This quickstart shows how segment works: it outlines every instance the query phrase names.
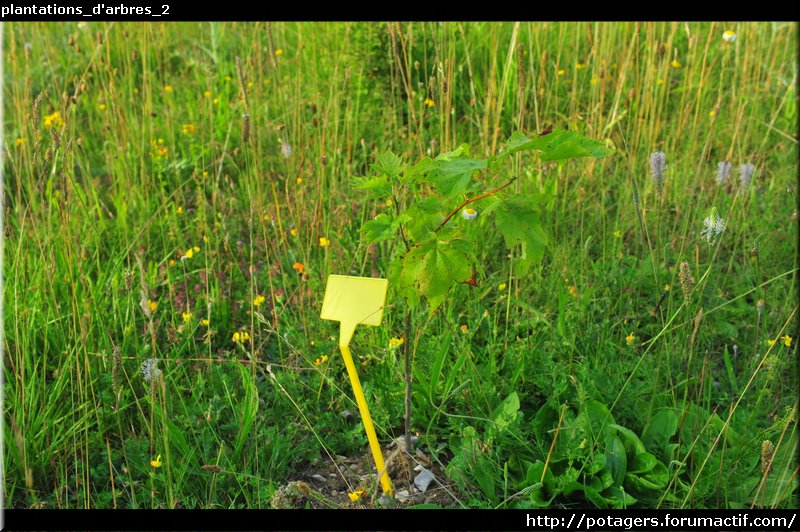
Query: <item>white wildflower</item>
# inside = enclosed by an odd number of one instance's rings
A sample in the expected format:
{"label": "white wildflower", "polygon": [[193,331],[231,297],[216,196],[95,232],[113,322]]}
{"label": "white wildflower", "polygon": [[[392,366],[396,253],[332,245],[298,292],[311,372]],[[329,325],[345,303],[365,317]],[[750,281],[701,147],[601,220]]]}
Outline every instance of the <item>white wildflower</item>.
{"label": "white wildflower", "polygon": [[740,183],[742,187],[746,188],[750,185],[755,170],[755,166],[751,163],[747,163],[739,166],[739,175]]}
{"label": "white wildflower", "polygon": [[141,366],[141,371],[145,380],[148,382],[158,379],[162,374],[161,370],[157,367],[158,363],[158,358],[151,358],[144,361]]}
{"label": "white wildflower", "polygon": [[717,177],[716,177],[717,183],[721,185],[727,182],[729,178],[732,166],[731,162],[727,161],[722,161],[718,163]]}
{"label": "white wildflower", "polygon": [[472,220],[476,218],[478,214],[476,210],[469,208],[467,208],[462,211],[462,217],[466,220]]}
{"label": "white wildflower", "polygon": [[712,208],[711,215],[704,219],[704,228],[701,232],[701,237],[708,240],[709,244],[713,244],[717,237],[723,233],[726,229],[725,221],[720,217],[715,208]]}

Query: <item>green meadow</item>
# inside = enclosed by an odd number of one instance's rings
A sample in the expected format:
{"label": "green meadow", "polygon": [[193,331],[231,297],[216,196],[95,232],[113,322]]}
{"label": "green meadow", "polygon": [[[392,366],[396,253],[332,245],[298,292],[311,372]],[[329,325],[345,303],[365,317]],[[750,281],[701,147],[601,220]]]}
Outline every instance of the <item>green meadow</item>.
{"label": "green meadow", "polygon": [[[3,23],[3,461],[5,505],[12,508],[792,508],[798,506],[798,254],[797,23],[702,22],[366,23],[62,23]],[[338,344],[338,323],[319,319],[327,278],[332,274],[390,279],[381,325],[358,327],[350,346],[393,487],[384,495]],[[435,478],[423,489],[418,481],[424,468]]]}

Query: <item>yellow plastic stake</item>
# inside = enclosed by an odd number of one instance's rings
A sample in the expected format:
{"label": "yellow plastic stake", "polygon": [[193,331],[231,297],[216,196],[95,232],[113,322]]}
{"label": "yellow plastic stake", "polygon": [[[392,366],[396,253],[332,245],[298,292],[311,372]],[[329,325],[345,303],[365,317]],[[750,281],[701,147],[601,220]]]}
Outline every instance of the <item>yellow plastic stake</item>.
{"label": "yellow plastic stake", "polygon": [[388,285],[388,280],[384,279],[334,275],[329,275],[321,312],[321,319],[340,321],[340,332],[339,345],[351,383],[377,469],[381,476],[380,480],[384,494],[392,494],[392,487],[389,477],[385,470],[383,457],[356,370],[349,347],[350,341],[357,325],[362,324],[376,326],[381,324]]}

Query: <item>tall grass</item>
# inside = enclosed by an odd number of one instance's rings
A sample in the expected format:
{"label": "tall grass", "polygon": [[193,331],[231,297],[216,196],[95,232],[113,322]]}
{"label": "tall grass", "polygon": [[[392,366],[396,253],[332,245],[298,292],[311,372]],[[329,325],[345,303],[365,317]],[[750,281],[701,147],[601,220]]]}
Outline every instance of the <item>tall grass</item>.
{"label": "tall grass", "polygon": [[[617,422],[639,433],[660,407],[681,412],[682,463],[660,505],[709,506],[729,504],[717,495],[752,473],[745,465],[766,438],[776,444],[776,467],[763,476],[759,493],[735,497],[761,506],[789,505],[773,486],[795,485],[797,473],[787,459],[797,448],[797,243],[796,25],[785,23],[479,23],[180,23],[5,24],[4,38],[4,186],[5,492],[10,506],[91,507],[266,507],[275,488],[318,461],[365,451],[366,439],[339,414],[354,408],[336,351],[333,327],[317,318],[328,273],[383,276],[394,245],[360,246],[358,227],[388,206],[365,202],[350,186],[350,176],[366,174],[377,153],[390,149],[412,162],[467,143],[475,153],[494,154],[513,130],[542,131],[549,123],[584,132],[617,148],[608,160],[553,165],[517,158],[518,190],[551,195],[543,209],[552,244],[541,267],[527,279],[516,279],[498,237],[486,242],[479,288],[461,286],[415,340],[414,428],[445,463],[455,452],[444,444],[466,424],[490,417],[502,398],[517,390],[527,420],[548,403],[574,413],[591,397],[610,406]],[[402,303],[392,300],[383,327],[359,332],[354,349],[380,437],[386,442],[402,433],[402,358],[387,340],[405,334]],[[504,462],[545,460],[553,440],[498,445],[491,453],[498,476]],[[703,220],[715,206],[729,228],[713,246],[699,238]],[[664,194],[650,182],[648,160],[654,150],[667,154]],[[679,291],[678,264],[686,259],[698,281],[687,304]],[[138,368],[148,358],[157,358],[163,374],[151,387]],[[757,167],[751,187],[739,187],[735,168],[749,161]],[[122,352],[122,392],[112,389],[113,348]],[[731,182],[716,185],[717,161],[733,162]],[[250,138],[242,142],[242,115],[249,114]],[[486,176],[487,187],[506,181],[508,176]],[[727,28],[738,34],[734,44],[720,38]],[[558,422],[565,446],[571,424]]]}

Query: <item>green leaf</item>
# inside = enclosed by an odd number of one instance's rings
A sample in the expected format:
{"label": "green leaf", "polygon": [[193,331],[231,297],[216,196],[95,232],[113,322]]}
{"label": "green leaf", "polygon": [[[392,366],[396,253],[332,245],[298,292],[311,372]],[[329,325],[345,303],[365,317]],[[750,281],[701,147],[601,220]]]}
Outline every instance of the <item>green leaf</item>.
{"label": "green leaf", "polygon": [[402,159],[390,151],[387,151],[377,156],[377,162],[372,164],[371,167],[376,173],[387,176],[390,180],[397,179],[401,173],[405,168]]}
{"label": "green leaf", "polygon": [[371,177],[352,177],[352,183],[353,187],[360,190],[364,190],[368,192],[370,196],[376,199],[383,199],[392,195],[392,187],[387,176],[373,176]]}
{"label": "green leaf", "polygon": [[444,220],[445,214],[442,212],[446,210],[441,202],[436,198],[432,197],[426,197],[409,207],[405,212],[410,218],[407,226],[411,237],[414,241],[423,240]]}
{"label": "green leaf", "polygon": [[521,275],[527,272],[531,264],[542,260],[547,240],[547,236],[542,226],[537,212],[533,206],[537,203],[534,199],[521,196],[516,196],[509,199],[498,201],[491,209],[495,214],[495,223],[504,238],[506,245],[509,249],[521,244],[522,250],[521,256],[515,266],[517,273]]}
{"label": "green leaf", "polygon": [[678,419],[673,409],[665,408],[656,413],[645,428],[642,435],[642,442],[647,450],[657,455],[661,455],[670,439],[677,431]]}
{"label": "green leaf", "polygon": [[363,224],[361,229],[364,240],[368,243],[374,243],[393,239],[401,224],[405,223],[411,220],[409,216],[405,214],[395,217],[390,214],[382,213],[373,220],[368,221]]}
{"label": "green leaf", "polygon": [[541,161],[548,161],[585,157],[604,158],[613,152],[601,142],[584,136],[576,132],[559,129],[544,135],[537,135],[532,138],[527,137],[524,133],[517,131],[512,134],[498,158],[499,159],[521,151],[537,150],[541,152]]}
{"label": "green leaf", "polygon": [[406,169],[400,179],[401,182],[405,183],[418,181],[420,177],[425,175],[434,165],[434,161],[429,157],[425,157],[416,164]]}
{"label": "green leaf", "polygon": [[649,472],[657,466],[658,460],[655,456],[646,452],[636,454],[632,462],[630,470],[631,473],[641,474]]}
{"label": "green leaf", "polygon": [[[453,151],[440,154],[435,160],[425,159],[416,165],[405,174],[405,180],[414,177],[417,181],[424,180],[433,184],[437,192],[445,196],[451,196],[463,193],[466,189],[473,172],[487,168],[488,162],[483,159],[473,159],[469,157],[469,145],[463,144]],[[420,175],[427,175],[427,179],[421,179]]]}
{"label": "green leaf", "polygon": [[610,424],[609,426],[614,429],[617,430],[624,444],[627,453],[634,456],[641,453],[645,453],[645,447],[637,435],[629,429],[616,424]]}
{"label": "green leaf", "polygon": [[472,275],[472,270],[475,259],[470,241],[459,238],[452,233],[438,234],[431,232],[428,239],[417,244],[404,256],[396,283],[399,293],[407,298],[410,305],[415,306],[423,296],[427,299],[430,307],[428,314],[432,315],[444,299],[449,289],[456,283],[468,280]]}
{"label": "green leaf", "polygon": [[606,439],[606,451],[605,453],[607,465],[607,469],[611,476],[615,486],[620,486],[624,480],[627,468],[627,459],[624,445],[619,437],[614,434],[609,434]]}
{"label": "green leaf", "polygon": [[508,427],[515,419],[520,407],[519,395],[514,391],[506,397],[500,405],[496,408],[491,417],[493,424],[489,426],[498,433]]}
{"label": "green leaf", "polygon": [[594,399],[589,399],[584,405],[578,417],[579,426],[583,429],[585,435],[594,442],[603,441],[611,429],[609,425],[614,424],[614,419],[605,405]]}

